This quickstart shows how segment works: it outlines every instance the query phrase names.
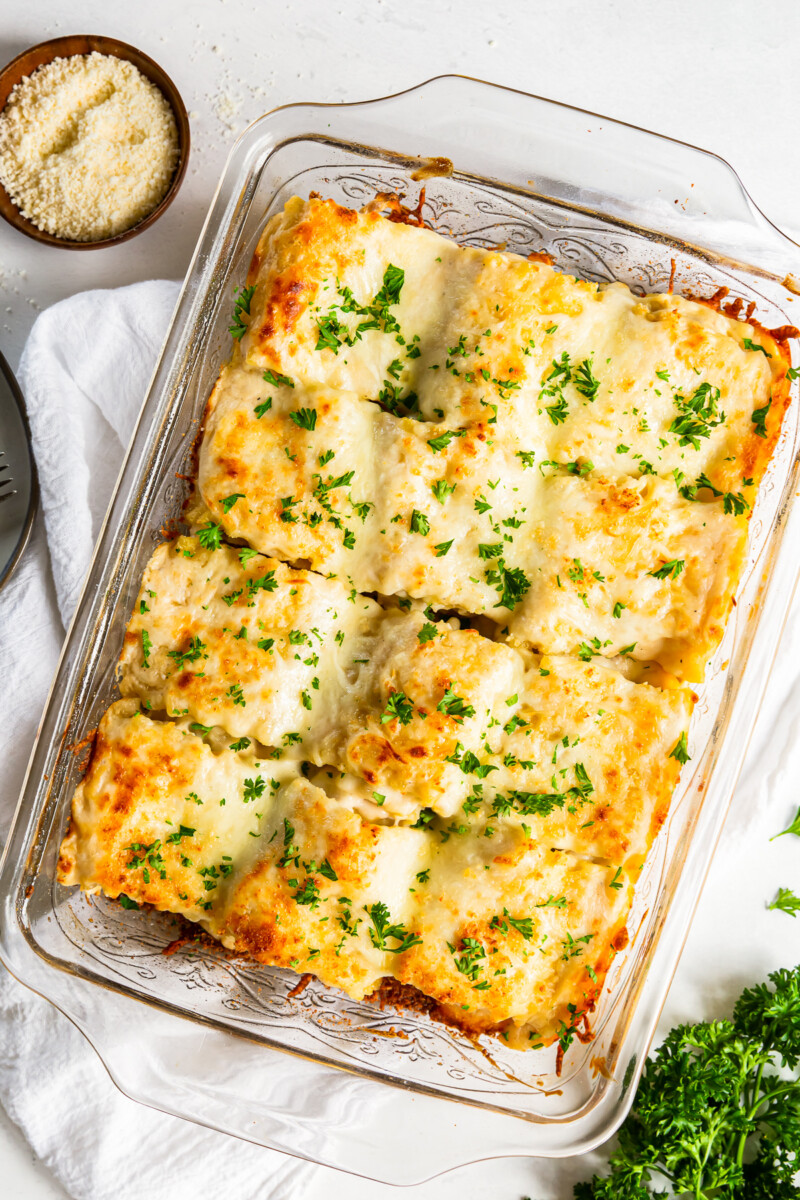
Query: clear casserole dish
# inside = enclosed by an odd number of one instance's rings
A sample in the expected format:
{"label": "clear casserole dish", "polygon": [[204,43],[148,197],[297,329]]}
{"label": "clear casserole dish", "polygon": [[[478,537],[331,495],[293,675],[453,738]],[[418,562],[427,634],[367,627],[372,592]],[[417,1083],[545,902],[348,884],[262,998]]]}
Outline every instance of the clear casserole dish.
{"label": "clear casserole dish", "polygon": [[[579,110],[462,77],[442,77],[398,96],[359,105],[293,105],[264,116],[246,131],[231,154],[192,262],[63,652],[0,871],[1,959],[17,978],[56,1004],[88,1037],[121,1090],[139,1101],[276,1149],[392,1183],[410,1184],[478,1159],[514,1155],[568,1156],[605,1141],[625,1116],[707,871],[759,707],[797,577],[785,531],[797,482],[800,426],[795,395],[752,518],[749,556],[731,622],[702,689],[691,729],[692,760],[637,888],[628,949],[615,960],[593,1022],[594,1041],[572,1044],[557,1075],[556,1048],[520,1053],[491,1038],[470,1039],[420,1013],[356,1003],[314,981],[294,997],[297,976],[202,948],[164,955],[177,933],[169,914],[131,912],[101,897],[91,899],[56,883],[57,854],[92,732],[116,693],[115,666],[144,565],[165,531],[179,526],[203,406],[229,349],[230,306],[265,222],[292,195],[315,191],[355,208],[382,192],[402,192],[412,206],[425,185],[424,217],[435,229],[468,244],[550,254],[560,269],[594,281],[623,280],[637,292],[674,290],[704,298],[722,288],[756,306],[755,317],[768,327],[795,323],[792,307],[800,307],[800,249],[757,212],[731,168],[711,154]],[[391,1130],[400,1128],[415,1154],[393,1154]]]}

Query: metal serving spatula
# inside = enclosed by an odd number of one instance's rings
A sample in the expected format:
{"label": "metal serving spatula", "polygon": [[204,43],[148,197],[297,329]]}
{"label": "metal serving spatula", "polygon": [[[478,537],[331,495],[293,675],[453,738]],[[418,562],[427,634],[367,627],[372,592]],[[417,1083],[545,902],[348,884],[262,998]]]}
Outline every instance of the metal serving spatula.
{"label": "metal serving spatula", "polygon": [[38,501],[38,490],[35,465],[32,453],[23,397],[15,379],[4,357],[0,353],[0,589],[7,582],[20,559],[29,537]]}

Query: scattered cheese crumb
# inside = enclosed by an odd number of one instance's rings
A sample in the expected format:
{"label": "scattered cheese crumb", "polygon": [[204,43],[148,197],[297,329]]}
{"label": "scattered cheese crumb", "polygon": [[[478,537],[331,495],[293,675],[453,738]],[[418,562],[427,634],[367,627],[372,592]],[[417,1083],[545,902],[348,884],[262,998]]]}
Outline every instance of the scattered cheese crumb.
{"label": "scattered cheese crumb", "polygon": [[126,60],[96,53],[53,60],[16,84],[0,117],[0,181],[24,216],[41,229],[57,237],[78,241],[97,241],[120,234],[147,216],[165,196],[179,160],[177,127],[172,109],[159,89]]}

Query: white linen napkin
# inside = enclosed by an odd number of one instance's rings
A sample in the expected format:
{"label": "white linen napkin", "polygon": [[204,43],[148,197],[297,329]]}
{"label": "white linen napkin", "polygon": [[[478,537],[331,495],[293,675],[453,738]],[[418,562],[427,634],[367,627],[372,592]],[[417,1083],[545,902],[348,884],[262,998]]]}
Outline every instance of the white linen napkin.
{"label": "white linen napkin", "polygon": [[[178,294],[178,284],[156,280],[116,290],[84,293],[59,303],[39,316],[23,353],[18,377],[26,399],[39,474],[46,541],[39,521],[24,561],[0,597],[0,661],[3,667],[3,692],[14,704],[3,703],[4,781],[0,809],[0,833],[6,833],[64,633],[78,598],[82,580]],[[216,1196],[248,1200],[298,1200],[316,1168],[142,1106],[124,1097],[111,1082],[94,1051],[70,1022],[48,1003],[21,986],[0,967],[0,1102],[75,1200],[194,1200],[212,1188]]]}
{"label": "white linen napkin", "polygon": [[[5,701],[0,724],[4,769],[0,791],[0,837],[6,832],[64,634],[178,293],[176,283],[160,281],[76,295],[39,316],[24,352],[18,376],[27,401],[40,480],[43,512],[21,566],[0,597],[0,660]],[[485,1164],[401,1191],[314,1167],[140,1106],[119,1094],[83,1036],[53,1007],[16,983],[0,967],[0,1102],[75,1200],[191,1200],[211,1189],[222,1200],[379,1200],[401,1195],[411,1200],[477,1200],[489,1195],[508,1200],[527,1194],[539,1200],[571,1197],[571,1181],[591,1175],[598,1158],[552,1162],[521,1160]],[[775,854],[788,838],[770,848],[767,838],[789,821],[799,800],[794,783],[800,773],[800,606],[796,602],[711,877],[724,882],[732,864],[747,855],[747,877],[757,905],[774,893],[776,882],[800,890],[800,872],[773,877]],[[678,1019],[702,1019],[723,1013],[729,997],[719,994],[739,966],[747,973],[731,982],[732,995],[756,977],[745,927],[726,921],[713,936],[717,956],[709,957],[707,945],[691,943],[667,1006],[665,1027]],[[767,970],[798,959],[785,935],[796,930],[783,914],[767,914],[770,931],[759,939]]]}

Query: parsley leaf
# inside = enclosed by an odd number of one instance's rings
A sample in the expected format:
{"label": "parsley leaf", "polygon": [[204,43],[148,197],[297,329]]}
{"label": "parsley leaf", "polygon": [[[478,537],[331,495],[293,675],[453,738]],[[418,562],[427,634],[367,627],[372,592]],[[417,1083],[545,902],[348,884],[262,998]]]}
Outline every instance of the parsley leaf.
{"label": "parsley leaf", "polygon": [[250,315],[250,305],[255,289],[255,285],[248,287],[240,287],[234,297],[234,305],[233,322],[229,330],[235,340],[241,340],[247,328],[244,317]]}
{"label": "parsley leaf", "polygon": [[790,834],[800,837],[800,807],[798,810],[792,822],[788,827],[769,840],[777,840],[775,838]]}
{"label": "parsley leaf", "polygon": [[592,365],[590,359],[584,359],[575,369],[572,376],[572,381],[577,391],[589,401],[593,402],[596,398],[600,383],[592,374]]}
{"label": "parsley leaf", "polygon": [[410,531],[418,533],[426,537],[430,530],[430,524],[427,515],[415,509],[412,512],[410,520]]}
{"label": "parsley leaf", "polygon": [[774,900],[767,907],[768,910],[778,910],[794,917],[800,909],[800,898],[789,889],[780,887]]}
{"label": "parsley leaf", "polygon": [[506,607],[513,610],[524,597],[530,589],[531,582],[520,568],[507,568],[504,558],[499,558],[496,565],[486,569],[485,576],[488,583],[496,588],[499,596],[498,603],[493,607]]}
{"label": "parsley leaf", "polygon": [[743,338],[743,345],[745,349],[755,352],[760,352],[770,359],[772,356],[763,345],[753,342],[751,338]]}
{"label": "parsley leaf", "polygon": [[456,484],[449,484],[442,478],[431,485],[431,490],[436,499],[440,504],[444,505],[448,496],[455,492]]}
{"label": "parsley leaf", "polygon": [[264,371],[263,378],[265,381],[273,386],[278,386],[282,385],[294,388],[294,381],[288,376],[274,373],[271,369]]}
{"label": "parsley leaf", "polygon": [[688,398],[680,390],[674,393],[674,402],[679,411],[679,416],[673,419],[668,431],[677,435],[681,446],[691,445],[695,450],[699,450],[701,437],[708,438],[714,428],[725,421],[725,414],[718,407],[721,396],[720,389],[707,382],[702,382]]}
{"label": "parsley leaf", "polygon": [[690,756],[688,752],[687,735],[686,731],[682,731],[677,743],[669,753],[668,757],[673,758],[680,764],[683,765],[691,760]]}
{"label": "parsley leaf", "polygon": [[215,523],[210,523],[198,530],[196,536],[202,547],[209,550],[215,550],[221,547],[221,542],[222,530],[220,525]]}
{"label": "parsley leaf", "polygon": [[448,948],[453,958],[454,965],[458,971],[472,981],[476,981],[484,968],[484,961],[487,957],[487,953],[481,942],[471,937],[464,937],[459,948],[448,942]]}
{"label": "parsley leaf", "polygon": [[752,412],[751,419],[755,427],[754,435],[766,439],[766,421],[772,402],[771,397],[766,405]]}
{"label": "parsley leaf", "polygon": [[683,572],[685,566],[684,560],[676,560],[667,561],[660,567],[655,570],[647,573],[658,580],[675,579]]}
{"label": "parsley leaf", "polygon": [[413,705],[403,691],[395,691],[389,697],[386,708],[380,718],[381,724],[385,724],[397,718],[403,726],[409,724],[413,717]]}
{"label": "parsley leaf", "polygon": [[[364,910],[370,918],[373,927],[368,930],[373,946],[377,949],[392,953],[399,954],[413,946],[422,943],[422,938],[415,934],[409,933],[401,923],[393,923],[387,906],[383,902],[379,901],[370,906],[365,906]],[[387,938],[399,942],[396,946],[387,945]]]}
{"label": "parsley leaf", "polygon": [[317,415],[317,411],[313,408],[302,408],[297,411],[288,413],[290,418],[298,427],[311,431],[315,430]]}
{"label": "parsley leaf", "polygon": [[454,684],[450,682],[447,687],[441,699],[437,705],[437,711],[445,713],[458,721],[475,716],[475,708],[466,702],[463,697],[456,696]]}
{"label": "parsley leaf", "polygon": [[202,657],[207,658],[205,643],[197,636],[192,636],[188,649],[184,651],[168,651],[168,657],[174,659],[178,667],[182,667],[187,663],[193,663],[197,661]]}
{"label": "parsley leaf", "polygon": [[246,494],[238,493],[232,493],[221,500],[221,506],[224,514],[228,514],[239,499],[244,499]]}
{"label": "parsley leaf", "polygon": [[446,430],[441,434],[428,440],[428,444],[434,453],[438,453],[446,448],[454,438],[459,438],[465,436],[467,430],[460,430],[456,431],[450,430]]}

